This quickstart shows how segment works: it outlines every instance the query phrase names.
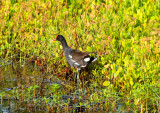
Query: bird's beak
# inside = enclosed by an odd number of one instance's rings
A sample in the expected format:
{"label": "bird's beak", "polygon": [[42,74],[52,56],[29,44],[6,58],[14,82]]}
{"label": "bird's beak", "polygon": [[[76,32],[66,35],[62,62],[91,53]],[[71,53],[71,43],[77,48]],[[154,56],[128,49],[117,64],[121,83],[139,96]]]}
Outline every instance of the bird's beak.
{"label": "bird's beak", "polygon": [[56,41],[56,37],[55,39],[52,40],[55,41]]}
{"label": "bird's beak", "polygon": [[56,40],[58,36],[58,34],[55,39],[52,40],[55,41],[56,41]]}

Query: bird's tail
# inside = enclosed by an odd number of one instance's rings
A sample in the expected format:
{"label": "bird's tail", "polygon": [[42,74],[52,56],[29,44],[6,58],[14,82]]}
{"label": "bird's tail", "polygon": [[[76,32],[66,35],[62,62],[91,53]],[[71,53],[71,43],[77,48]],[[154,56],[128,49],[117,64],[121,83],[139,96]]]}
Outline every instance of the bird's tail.
{"label": "bird's tail", "polygon": [[96,57],[90,57],[90,62],[94,62],[98,59]]}

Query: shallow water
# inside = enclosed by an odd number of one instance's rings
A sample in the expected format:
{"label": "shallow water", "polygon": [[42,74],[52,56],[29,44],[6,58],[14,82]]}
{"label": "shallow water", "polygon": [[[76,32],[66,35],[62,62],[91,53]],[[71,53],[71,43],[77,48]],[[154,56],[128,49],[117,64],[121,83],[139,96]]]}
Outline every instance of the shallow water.
{"label": "shallow water", "polygon": [[6,65],[1,64],[0,71],[0,92],[2,99],[1,97],[0,111],[4,112],[40,112],[44,111],[59,112],[111,112],[107,110],[109,109],[113,112],[117,112],[124,111],[125,108],[124,105],[119,102],[118,104],[114,103],[114,107],[111,103],[107,104],[106,102],[106,98],[105,96],[100,99],[92,102],[91,98],[92,94],[94,99],[94,94],[101,94],[102,90],[103,89],[98,89],[90,88],[88,84],[86,85],[87,81],[83,82],[83,84],[77,87],[76,82],[75,82],[71,79],[64,79],[66,78],[55,74],[55,71],[52,65],[45,65],[42,70],[41,66],[37,66],[33,61],[32,63],[24,62],[20,63],[19,61],[15,62],[9,63]]}

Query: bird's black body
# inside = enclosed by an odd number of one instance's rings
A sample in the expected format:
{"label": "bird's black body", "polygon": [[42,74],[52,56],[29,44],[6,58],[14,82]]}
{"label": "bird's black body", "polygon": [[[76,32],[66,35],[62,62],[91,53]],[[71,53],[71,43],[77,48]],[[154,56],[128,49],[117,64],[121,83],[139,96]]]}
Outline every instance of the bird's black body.
{"label": "bird's black body", "polygon": [[91,53],[87,52],[83,52],[73,49],[68,46],[66,41],[64,37],[62,35],[58,35],[56,39],[56,40],[61,42],[63,47],[63,51],[66,59],[68,63],[72,66],[76,68],[80,68],[85,67],[90,63],[96,60],[97,58],[90,56],[88,55]]}
{"label": "bird's black body", "polygon": [[64,37],[62,35],[58,35],[54,41],[56,40],[61,42],[63,47],[63,51],[66,59],[69,64],[70,65],[76,68],[78,68],[78,71],[82,69],[81,68],[85,67],[92,62],[96,61],[98,59],[95,57],[89,56],[90,53],[88,52],[83,52],[73,49],[68,46],[66,41]]}

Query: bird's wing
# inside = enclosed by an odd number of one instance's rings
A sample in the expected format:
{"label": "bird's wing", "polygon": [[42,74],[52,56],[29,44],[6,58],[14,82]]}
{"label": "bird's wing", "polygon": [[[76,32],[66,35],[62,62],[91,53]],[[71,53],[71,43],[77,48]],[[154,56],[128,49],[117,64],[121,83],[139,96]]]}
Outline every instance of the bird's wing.
{"label": "bird's wing", "polygon": [[87,52],[84,52],[76,50],[73,50],[70,54],[70,55],[72,58],[72,60],[77,61],[75,62],[79,63],[85,58],[90,57],[89,54],[91,53]]}

